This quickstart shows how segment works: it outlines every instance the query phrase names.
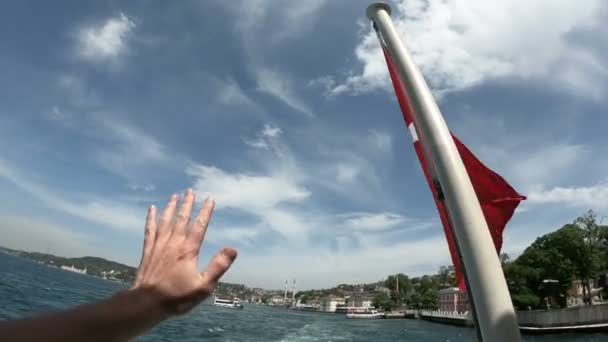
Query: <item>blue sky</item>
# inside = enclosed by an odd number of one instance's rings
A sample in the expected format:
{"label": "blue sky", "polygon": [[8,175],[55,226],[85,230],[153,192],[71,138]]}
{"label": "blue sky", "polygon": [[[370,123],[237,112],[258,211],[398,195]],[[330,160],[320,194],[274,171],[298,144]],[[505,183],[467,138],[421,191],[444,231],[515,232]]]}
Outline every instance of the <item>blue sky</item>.
{"label": "blue sky", "polygon": [[[374,282],[395,271],[419,276],[450,262],[448,252],[436,211],[396,103],[379,46],[364,15],[368,1],[251,1],[182,1],[178,2],[104,1],[4,2],[0,11],[0,93],[0,133],[4,142],[0,147],[0,245],[70,256],[97,255],[136,266],[140,255],[145,209],[150,204],[162,206],[170,194],[193,187],[201,198],[211,192],[217,201],[216,211],[201,255],[205,259],[223,244],[238,247],[241,256],[225,280],[276,289],[295,277],[299,288],[328,287],[340,283]],[[552,231],[592,208],[601,216],[608,215],[606,93],[608,86],[608,31],[602,24],[608,17],[608,6],[600,1],[466,1],[393,1],[393,18],[437,98],[449,126],[486,164],[504,176],[517,190],[528,196],[506,229],[504,251],[518,254],[539,235]]]}

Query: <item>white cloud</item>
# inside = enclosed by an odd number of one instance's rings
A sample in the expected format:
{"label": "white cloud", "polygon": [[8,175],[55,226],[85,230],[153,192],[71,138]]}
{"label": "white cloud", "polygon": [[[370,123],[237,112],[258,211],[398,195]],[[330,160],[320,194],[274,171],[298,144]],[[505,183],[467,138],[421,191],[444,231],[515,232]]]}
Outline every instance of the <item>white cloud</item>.
{"label": "white cloud", "polygon": [[257,89],[273,96],[284,103],[291,108],[308,116],[314,116],[313,112],[296,93],[295,94],[292,80],[285,75],[277,71],[264,68],[257,68],[255,71],[257,82]]}
{"label": "white cloud", "polygon": [[29,179],[7,162],[0,158],[0,177],[5,178],[45,204],[48,207],[115,230],[125,230],[135,232],[141,232],[145,217],[145,210],[126,206],[113,200],[109,200],[90,198],[75,200],[69,200],[58,194],[51,191],[44,186],[39,184]]}
{"label": "white cloud", "polygon": [[218,209],[224,207],[249,210],[269,209],[285,202],[295,202],[303,200],[310,196],[310,192],[291,179],[282,175],[253,175],[242,173],[228,173],[216,167],[201,165],[193,165],[185,171],[190,176],[196,177],[194,188],[203,193],[211,193],[217,200]]}
{"label": "white cloud", "polygon": [[147,192],[154,191],[156,188],[157,187],[153,184],[145,184],[141,185],[132,183],[129,183],[127,186],[130,190],[135,191],[140,191]]}
{"label": "white cloud", "polygon": [[276,151],[276,146],[274,143],[274,139],[278,138],[283,132],[279,127],[276,127],[269,124],[265,124],[262,130],[255,139],[251,140],[244,139],[244,143],[252,147],[266,150],[270,150],[274,146]]}
{"label": "white cloud", "polygon": [[123,54],[127,51],[127,39],[129,34],[135,27],[135,23],[128,17],[121,12],[117,17],[113,17],[108,19],[100,25],[81,28],[77,34],[78,43],[77,52],[83,59],[96,62],[112,60]]}
{"label": "white cloud", "polygon": [[341,283],[361,283],[384,279],[388,273],[405,272],[411,275],[420,275],[450,262],[447,244],[442,236],[437,235],[429,239],[402,242],[389,246],[374,243],[357,248],[330,250],[326,249],[302,248],[292,246],[286,247],[278,246],[269,251],[262,254],[248,254],[246,250],[241,253],[239,260],[234,266],[227,278],[238,277],[238,281],[242,281],[253,286],[262,286],[268,288],[280,288],[286,278],[297,278],[298,289],[321,288],[331,287]]}
{"label": "white cloud", "polygon": [[216,200],[216,205],[219,210],[230,208],[245,212],[258,218],[269,228],[274,230],[287,237],[299,236],[309,228],[297,213],[281,207],[283,204],[298,203],[310,197],[311,192],[300,184],[294,179],[285,174],[255,175],[240,173],[229,173],[213,166],[193,165],[186,170],[187,174],[195,178],[193,189],[198,193],[211,193]]}
{"label": "white cloud", "polygon": [[262,129],[262,136],[267,137],[273,138],[276,137],[282,133],[282,131],[280,128],[271,126],[272,125],[267,124],[264,127],[263,131]]}
{"label": "white cloud", "polygon": [[[345,194],[354,182],[358,182],[356,192],[366,190],[374,178],[368,164],[364,160],[333,153],[327,156],[327,161],[313,160],[306,162],[297,159],[280,139],[284,131],[278,127],[266,124],[257,135],[256,139],[245,141],[247,145],[262,149],[262,154],[255,155],[264,170],[255,173],[239,172],[229,172],[213,166],[197,164],[191,165],[185,172],[194,178],[193,188],[198,192],[212,193],[216,200],[218,210],[235,209],[251,215],[256,218],[251,226],[245,227],[251,232],[272,229],[292,242],[301,239],[303,235],[328,224],[342,224],[334,220],[333,215],[324,209],[318,208],[308,200],[312,197],[312,187],[320,185],[330,192]],[[367,171],[365,175],[361,174],[363,170]]]}
{"label": "white cloud", "polygon": [[[398,32],[411,51],[414,59],[431,85],[438,93],[463,89],[480,83],[487,79],[509,76],[516,77],[550,79],[552,85],[596,97],[603,92],[597,83],[598,75],[608,76],[608,64],[583,47],[572,42],[565,36],[580,29],[600,30],[603,20],[598,13],[602,2],[598,0],[589,0],[582,3],[546,0],[531,3],[523,1],[445,1],[401,0],[394,6],[393,19]],[[336,94],[347,92],[354,93],[364,92],[380,88],[390,89],[388,73],[375,33],[370,29],[362,38],[355,51],[357,60],[362,63],[362,70],[354,72],[342,82],[332,88],[331,93]],[[538,18],[551,18],[551,25],[539,25]]]}
{"label": "white cloud", "polygon": [[407,219],[401,215],[388,212],[384,212],[380,213],[357,213],[349,215],[350,217],[345,220],[344,227],[358,231],[382,231],[394,228],[407,222]]}
{"label": "white cloud", "polygon": [[556,187],[549,189],[538,189],[528,193],[528,202],[540,204],[563,204],[574,207],[585,209],[608,210],[608,184],[599,184],[594,186],[572,187]]}

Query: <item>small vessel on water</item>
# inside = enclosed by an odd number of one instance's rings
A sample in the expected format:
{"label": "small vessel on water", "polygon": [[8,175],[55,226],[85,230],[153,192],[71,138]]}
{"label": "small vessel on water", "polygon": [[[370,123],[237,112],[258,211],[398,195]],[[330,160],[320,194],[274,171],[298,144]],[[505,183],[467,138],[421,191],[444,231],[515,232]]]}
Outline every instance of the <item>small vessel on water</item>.
{"label": "small vessel on water", "polygon": [[349,310],[345,316],[349,319],[376,319],[385,318],[385,314],[379,311],[374,309],[367,308],[365,309],[361,309]]}
{"label": "small vessel on water", "polygon": [[213,305],[215,306],[228,308],[239,309],[243,309],[243,305],[238,298],[228,299],[222,299],[214,296],[214,300]]}

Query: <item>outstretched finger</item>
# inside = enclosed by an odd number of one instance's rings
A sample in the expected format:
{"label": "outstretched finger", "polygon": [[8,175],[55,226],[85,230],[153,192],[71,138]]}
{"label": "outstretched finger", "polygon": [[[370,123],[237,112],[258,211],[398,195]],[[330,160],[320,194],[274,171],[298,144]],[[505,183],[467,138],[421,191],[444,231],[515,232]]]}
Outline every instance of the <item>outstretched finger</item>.
{"label": "outstretched finger", "polygon": [[182,240],[186,233],[186,228],[190,220],[191,213],[195,199],[195,195],[191,189],[188,189],[185,193],[183,201],[181,205],[175,218],[175,221],[171,235],[171,239],[180,239]]}
{"label": "outstretched finger", "polygon": [[160,247],[164,246],[170,235],[171,234],[172,222],[175,212],[178,200],[178,195],[174,193],[171,197],[160,218],[159,222],[156,236],[155,247],[159,246]]}
{"label": "outstretched finger", "polygon": [[148,210],[145,228],[144,242],[143,245],[142,256],[138,270],[138,278],[140,277],[146,267],[149,260],[150,259],[156,236],[157,224],[156,220],[157,216],[156,208],[153,204]]}
{"label": "outstretched finger", "polygon": [[188,243],[191,248],[198,253],[205,236],[209,222],[213,213],[215,202],[211,197],[208,197],[203,204],[195,220],[194,220],[188,233]]}
{"label": "outstretched finger", "polygon": [[201,275],[203,282],[203,286],[214,286],[233,263],[237,256],[237,250],[229,247],[225,247],[216,254],[209,263],[206,268]]}

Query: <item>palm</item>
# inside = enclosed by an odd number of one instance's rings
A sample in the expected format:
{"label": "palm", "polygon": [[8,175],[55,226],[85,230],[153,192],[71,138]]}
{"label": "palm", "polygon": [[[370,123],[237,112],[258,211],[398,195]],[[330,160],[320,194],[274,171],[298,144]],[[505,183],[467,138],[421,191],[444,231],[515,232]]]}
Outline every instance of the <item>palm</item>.
{"label": "palm", "polygon": [[188,189],[181,206],[175,215],[178,199],[176,195],[172,196],[167,206],[158,220],[155,207],[150,207],[146,224],[143,254],[134,287],[147,287],[152,288],[166,300],[176,303],[180,307],[189,308],[205,298],[212,292],[219,279],[230,266],[236,257],[236,250],[229,248],[222,249],[212,260],[203,272],[199,274],[197,262],[200,248],[203,240],[213,211],[214,203],[211,199],[206,200],[197,217],[190,224],[190,215],[193,207],[195,195],[192,191]]}

